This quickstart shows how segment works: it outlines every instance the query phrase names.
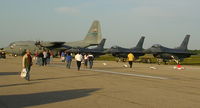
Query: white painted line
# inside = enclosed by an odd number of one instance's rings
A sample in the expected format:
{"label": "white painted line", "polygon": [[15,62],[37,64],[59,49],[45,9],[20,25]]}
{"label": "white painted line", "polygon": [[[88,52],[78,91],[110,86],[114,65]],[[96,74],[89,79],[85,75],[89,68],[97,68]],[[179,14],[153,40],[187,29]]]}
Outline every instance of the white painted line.
{"label": "white painted line", "polygon": [[198,68],[186,67],[188,69],[199,70],[200,70],[200,68]]}
{"label": "white painted line", "polygon": [[[82,69],[80,70],[85,70],[98,72],[102,72],[106,73],[115,74],[129,76],[141,77],[146,78],[158,79],[163,80],[170,79],[165,77],[154,76],[139,74],[127,73],[117,72],[105,70],[91,69]],[[53,64],[55,65],[49,65],[52,66],[65,67],[64,65],[57,65]],[[70,67],[74,69],[76,68]]]}
{"label": "white painted line", "polygon": [[97,72],[101,72],[115,74],[124,75],[128,76],[132,76],[141,77],[148,78],[159,79],[163,80],[170,79],[168,78],[163,77],[153,76],[148,75],[138,74],[128,73],[116,72],[104,70],[90,69],[82,69],[84,70],[88,70]]}

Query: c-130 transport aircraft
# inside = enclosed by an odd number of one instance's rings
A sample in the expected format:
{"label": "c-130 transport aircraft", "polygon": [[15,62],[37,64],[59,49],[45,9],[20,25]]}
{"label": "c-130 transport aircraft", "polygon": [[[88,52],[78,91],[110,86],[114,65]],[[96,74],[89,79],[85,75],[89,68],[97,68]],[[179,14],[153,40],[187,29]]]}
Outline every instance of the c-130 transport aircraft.
{"label": "c-130 transport aircraft", "polygon": [[86,48],[86,47],[98,45],[101,41],[102,40],[102,36],[100,22],[96,20],[94,20],[87,34],[83,40],[72,42],[61,42],[57,41],[53,42],[41,41],[17,41],[10,43],[11,44],[7,47],[3,48],[3,50],[14,55],[22,55],[26,49],[29,49],[32,53],[38,50],[42,50],[44,48],[52,50],[56,49],[57,50],[66,50],[72,48]]}

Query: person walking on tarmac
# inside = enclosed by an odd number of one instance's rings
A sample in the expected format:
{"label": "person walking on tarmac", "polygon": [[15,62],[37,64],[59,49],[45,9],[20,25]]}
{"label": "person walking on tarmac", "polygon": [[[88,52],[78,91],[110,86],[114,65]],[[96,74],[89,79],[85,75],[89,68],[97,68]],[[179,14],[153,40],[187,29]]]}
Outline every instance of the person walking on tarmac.
{"label": "person walking on tarmac", "polygon": [[91,54],[88,55],[89,68],[92,69],[93,65],[94,56]]}
{"label": "person walking on tarmac", "polygon": [[69,70],[71,66],[72,57],[70,52],[69,51],[66,55],[66,58],[65,56],[67,64],[66,65],[66,66]]}
{"label": "person walking on tarmac", "polygon": [[134,55],[130,52],[128,55],[128,60],[130,67],[131,68],[132,68],[132,64],[134,59]]}
{"label": "person walking on tarmac", "polygon": [[83,57],[84,59],[84,64],[85,68],[87,68],[88,62],[88,54],[86,52]]}
{"label": "person walking on tarmac", "polygon": [[81,64],[83,57],[79,52],[75,55],[75,61],[76,59],[78,71],[80,70]]}
{"label": "person walking on tarmac", "polygon": [[27,71],[25,78],[26,80],[30,81],[30,72],[32,64],[32,59],[31,54],[29,50],[26,50],[26,52],[22,59],[22,65],[23,69],[26,69],[26,73]]}
{"label": "person walking on tarmac", "polygon": [[42,66],[46,66],[47,64],[47,51],[45,49],[43,52],[42,65]]}

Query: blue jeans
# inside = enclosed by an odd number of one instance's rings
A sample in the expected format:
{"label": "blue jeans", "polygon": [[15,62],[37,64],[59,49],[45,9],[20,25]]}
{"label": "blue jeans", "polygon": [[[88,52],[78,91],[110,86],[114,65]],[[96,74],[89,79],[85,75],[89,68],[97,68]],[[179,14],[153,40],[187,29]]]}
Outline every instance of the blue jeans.
{"label": "blue jeans", "polygon": [[38,63],[36,63],[40,66],[42,66],[42,57],[38,57],[38,61],[37,59]]}
{"label": "blue jeans", "polygon": [[70,60],[66,62],[68,63],[67,64],[66,66],[69,70],[71,66],[71,60]]}
{"label": "blue jeans", "polygon": [[27,73],[25,79],[29,81],[30,79],[30,72],[31,66],[27,66],[26,69]]}
{"label": "blue jeans", "polygon": [[93,64],[93,60],[89,60],[89,68],[92,69]]}

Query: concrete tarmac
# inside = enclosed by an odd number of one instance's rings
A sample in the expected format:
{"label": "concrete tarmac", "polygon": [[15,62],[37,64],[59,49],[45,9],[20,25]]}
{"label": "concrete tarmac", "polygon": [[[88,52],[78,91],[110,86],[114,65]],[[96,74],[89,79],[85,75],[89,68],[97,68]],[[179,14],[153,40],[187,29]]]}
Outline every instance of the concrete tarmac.
{"label": "concrete tarmac", "polygon": [[77,71],[76,65],[73,60],[71,69],[67,69],[64,62],[63,64],[59,59],[54,59],[52,64],[44,67],[35,65],[34,64],[31,70],[31,81],[27,81],[20,77],[21,65],[21,57],[9,57],[6,59],[0,59],[0,108],[200,108],[200,66],[183,66],[185,70],[176,70],[173,65],[142,64],[138,63],[134,63],[132,68],[124,67],[129,64],[121,62],[119,63],[112,61],[94,61],[94,65],[93,69],[85,69],[82,63],[81,71]]}

